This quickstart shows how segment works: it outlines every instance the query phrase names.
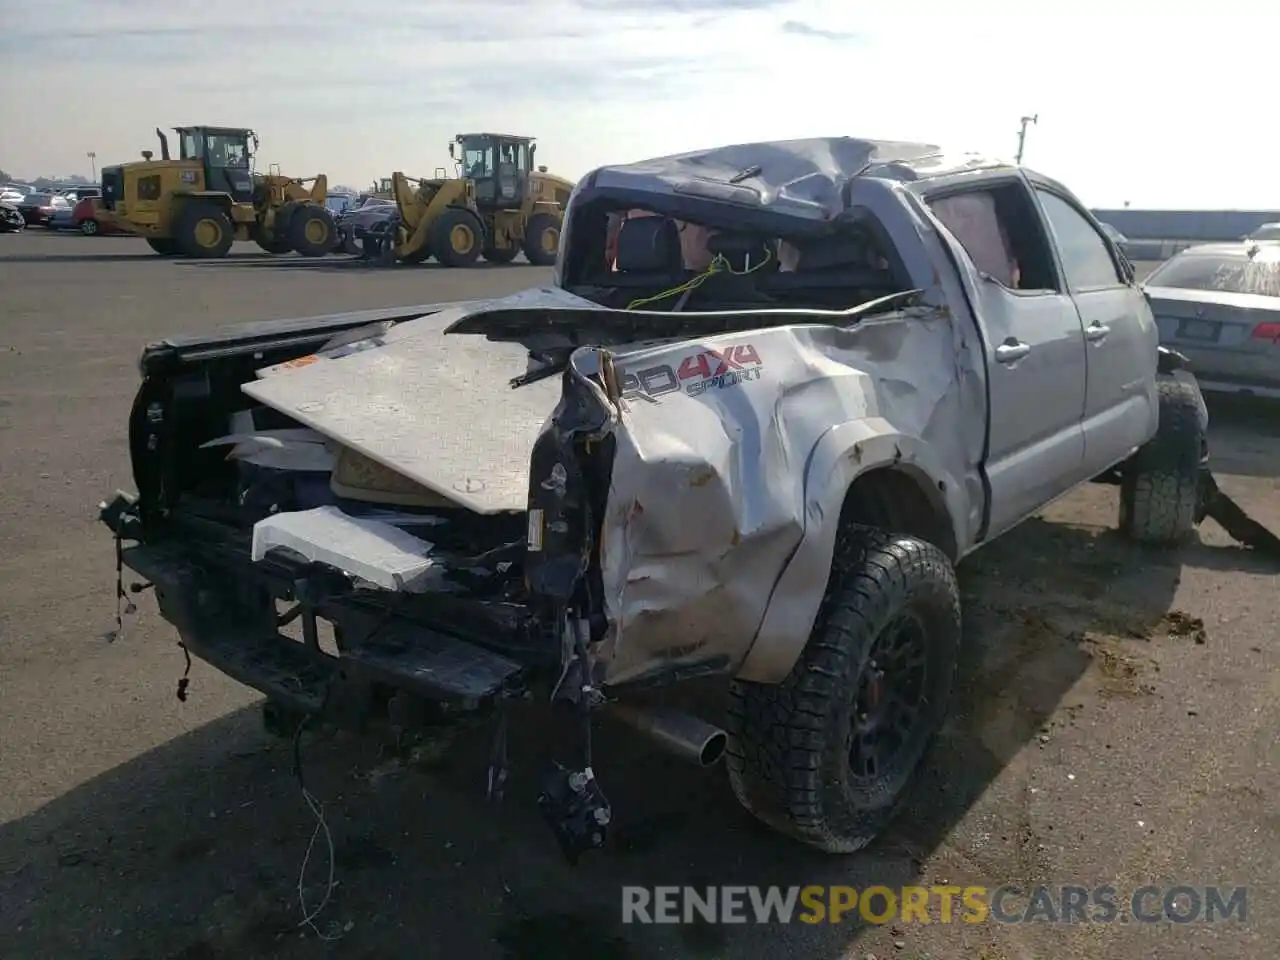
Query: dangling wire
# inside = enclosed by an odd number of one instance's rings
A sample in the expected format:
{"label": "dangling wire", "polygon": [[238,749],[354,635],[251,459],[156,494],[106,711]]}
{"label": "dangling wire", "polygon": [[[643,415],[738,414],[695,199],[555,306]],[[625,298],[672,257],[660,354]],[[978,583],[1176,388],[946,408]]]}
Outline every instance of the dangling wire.
{"label": "dangling wire", "polygon": [[766,255],[760,262],[744,270],[734,270],[722,254],[716,254],[703,272],[678,285],[653,295],[636,299],[627,304],[625,309],[629,310],[668,299],[678,294],[691,293],[708,280],[711,276],[723,272],[738,276],[749,275],[761,269],[773,260],[773,252],[766,247]]}

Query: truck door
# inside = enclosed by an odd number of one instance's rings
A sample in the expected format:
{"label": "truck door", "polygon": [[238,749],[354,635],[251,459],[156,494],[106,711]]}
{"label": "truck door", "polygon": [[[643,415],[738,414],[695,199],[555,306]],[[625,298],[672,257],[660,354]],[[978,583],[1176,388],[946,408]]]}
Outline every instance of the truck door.
{"label": "truck door", "polygon": [[987,467],[991,500],[987,537],[997,536],[1088,477],[1084,461],[1083,415],[1086,389],[1085,341],[1076,307],[1061,280],[1045,231],[1028,186],[1013,174],[1006,179],[989,179],[962,190],[926,199],[932,211],[961,249],[974,269],[975,307],[984,336],[989,388],[989,429]]}
{"label": "truck door", "polygon": [[1087,384],[1083,421],[1085,456],[1091,476],[1102,472],[1124,459],[1153,433],[1158,413],[1154,376],[1157,361],[1158,331],[1144,297],[1123,267],[1116,250],[1071,197],[1045,185],[1035,184],[1035,192],[1049,229],[1062,275],[1081,317],[1086,344]]}

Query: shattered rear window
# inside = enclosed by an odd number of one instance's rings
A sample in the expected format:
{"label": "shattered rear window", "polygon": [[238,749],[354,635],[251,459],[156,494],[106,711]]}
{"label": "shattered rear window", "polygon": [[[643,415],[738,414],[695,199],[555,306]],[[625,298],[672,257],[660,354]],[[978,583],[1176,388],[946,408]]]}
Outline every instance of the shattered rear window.
{"label": "shattered rear window", "polygon": [[1161,287],[1280,297],[1280,243],[1272,247],[1261,249],[1253,256],[1196,254],[1177,256],[1153,272],[1147,279],[1147,285]]}

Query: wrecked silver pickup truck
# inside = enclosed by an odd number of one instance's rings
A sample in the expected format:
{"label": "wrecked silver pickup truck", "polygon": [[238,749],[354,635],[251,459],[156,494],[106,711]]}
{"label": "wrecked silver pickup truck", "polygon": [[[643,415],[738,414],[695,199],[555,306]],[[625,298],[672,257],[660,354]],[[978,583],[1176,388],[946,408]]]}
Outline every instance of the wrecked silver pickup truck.
{"label": "wrecked silver pickup truck", "polygon": [[[118,494],[101,512],[117,538],[119,562],[149,581],[187,651],[264,693],[277,716],[317,716],[361,726],[381,720],[398,729],[492,711],[499,730],[512,698],[549,698],[569,721],[539,803],[570,857],[603,844],[612,812],[592,771],[591,731],[599,716],[617,715],[698,764],[725,757],[735,793],[750,811],[779,830],[827,852],[856,851],[886,826],[945,718],[959,654],[962,618],[953,565],[1058,497],[1094,478],[1120,483],[1120,526],[1138,540],[1174,544],[1196,524],[1207,419],[1194,379],[1158,354],[1156,327],[1126,261],[1070,191],[1025,169],[911,143],[829,139],[735,146],[594,171],[579,183],[567,210],[554,286],[496,300],[275,323],[146,347],[128,434],[137,496]],[[645,691],[703,674],[727,678],[733,703],[723,726],[646,703]],[[300,620],[300,641],[281,632]],[[500,749],[490,783],[502,781]]]}

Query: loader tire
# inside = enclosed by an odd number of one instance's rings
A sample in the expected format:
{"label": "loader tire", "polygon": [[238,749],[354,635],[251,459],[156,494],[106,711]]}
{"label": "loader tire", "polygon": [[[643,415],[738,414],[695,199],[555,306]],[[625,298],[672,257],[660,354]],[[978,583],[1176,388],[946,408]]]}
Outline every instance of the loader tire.
{"label": "loader tire", "polygon": [[272,231],[268,231],[261,223],[255,225],[252,232],[254,242],[264,251],[269,254],[278,255],[290,252],[292,248],[288,239],[277,236]]}
{"label": "loader tire", "polygon": [[413,265],[423,263],[430,259],[433,253],[431,246],[429,242],[424,241],[422,245],[419,249],[401,254],[398,258],[401,263]]}
{"label": "loader tire", "polygon": [[508,264],[512,262],[521,251],[515,246],[508,248],[487,247],[484,251],[484,258],[487,262],[500,265]]}
{"label": "loader tire", "polygon": [[1177,544],[1189,536],[1199,519],[1201,463],[1207,458],[1207,412],[1197,383],[1189,375],[1158,377],[1159,424],[1155,436],[1139,449],[1121,469],[1119,508],[1119,527],[1122,534],[1139,543],[1163,546]]}
{"label": "loader tire", "polygon": [[539,213],[531,217],[526,226],[522,243],[522,249],[529,263],[538,266],[550,266],[555,264],[559,243],[561,224],[560,218],[548,213]]}
{"label": "loader tire", "polygon": [[288,223],[288,234],[291,247],[303,257],[319,257],[328,255],[335,244],[336,228],[332,214],[325,208],[315,203],[306,203],[300,205],[293,211]]}
{"label": "loader tire", "polygon": [[[895,816],[945,720],[954,685],[961,639],[960,595],[953,567],[946,554],[926,541],[848,524],[839,539],[825,596],[808,642],[788,677],[778,684],[733,681],[728,720],[729,743],[726,755],[732,788],[740,803],[757,818],[782,833],[827,853],[848,853],[861,849],[881,834]],[[895,748],[874,738],[888,726],[898,726]]]}
{"label": "loader tire", "polygon": [[155,238],[147,237],[146,242],[154,252],[162,256],[176,256],[181,254],[182,252],[176,240],[172,238]]}
{"label": "loader tire", "polygon": [[179,214],[175,226],[175,238],[182,253],[192,258],[205,259],[223,258],[227,255],[235,239],[234,227],[230,218],[220,207],[212,203],[198,201],[186,204]]}
{"label": "loader tire", "polygon": [[474,265],[480,256],[484,242],[483,223],[469,211],[457,208],[450,208],[443,211],[432,228],[430,248],[442,265],[453,267],[465,267]]}

